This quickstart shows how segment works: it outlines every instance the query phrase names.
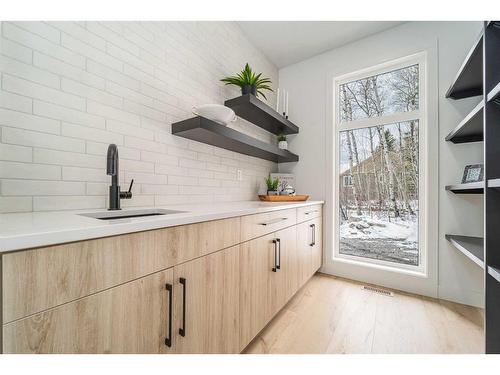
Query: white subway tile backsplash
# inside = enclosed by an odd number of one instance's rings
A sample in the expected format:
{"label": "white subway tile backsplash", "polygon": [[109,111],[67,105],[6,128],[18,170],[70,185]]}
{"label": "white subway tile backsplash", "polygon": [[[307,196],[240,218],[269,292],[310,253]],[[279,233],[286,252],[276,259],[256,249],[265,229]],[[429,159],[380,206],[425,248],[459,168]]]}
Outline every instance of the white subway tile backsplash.
{"label": "white subway tile backsplash", "polygon": [[62,123],[61,134],[65,136],[82,139],[102,142],[109,143],[114,143],[118,145],[123,144],[123,137],[122,135],[99,129],[94,129],[84,126],[75,124],[67,123]]}
{"label": "white subway tile backsplash", "polygon": [[85,110],[85,99],[80,96],[69,94],[59,90],[43,86],[29,81],[5,74],[2,76],[2,89],[6,91],[15,93],[45,101],[60,105],[66,107],[82,111]]}
{"label": "white subway tile backsplash", "polygon": [[[58,76],[50,72],[35,67],[29,64],[26,64],[10,58],[0,55],[0,68],[3,73],[9,74],[35,82],[49,87],[58,88],[60,84],[60,80]],[[30,52],[31,55],[31,49]]]}
{"label": "white subway tile backsplash", "polygon": [[29,64],[32,62],[32,57],[33,53],[32,50],[19,44],[9,40],[0,37],[0,54],[4,55],[23,62]]}
{"label": "white subway tile backsplash", "polygon": [[85,195],[85,182],[46,181],[27,180],[2,180],[1,193],[5,196],[22,196],[45,195]]}
{"label": "white subway tile backsplash", "polygon": [[0,212],[30,212],[34,210],[32,204],[33,198],[31,197],[6,197],[0,196]]}
{"label": "white subway tile backsplash", "polygon": [[0,91],[0,107],[2,108],[9,109],[21,112],[32,113],[33,104],[33,99],[5,91]]}
{"label": "white subway tile backsplash", "polygon": [[1,143],[0,144],[0,160],[8,161],[31,162],[33,161],[33,151],[31,147],[26,147]]}
{"label": "white subway tile backsplash", "polygon": [[37,115],[60,120],[102,129],[105,128],[105,119],[101,117],[89,114],[88,113],[60,106],[50,103],[34,100],[33,105],[33,113]]}
{"label": "white subway tile backsplash", "polygon": [[57,44],[52,42],[45,38],[37,35],[18,27],[9,22],[2,22],[2,35],[6,38],[16,42],[37,51],[44,53],[76,66],[83,67],[85,66],[85,57],[68,48],[64,48]]}
{"label": "white subway tile backsplash", "polygon": [[[223,103],[227,98],[239,95],[238,89],[223,86],[219,81],[221,77],[237,72],[247,62],[277,83],[277,69],[249,43],[236,24],[224,22],[93,22],[2,22],[0,40],[0,173],[0,212],[44,211],[105,208],[110,180],[105,171],[106,155],[109,143],[118,144],[120,159],[120,184],[124,190],[134,178],[133,198],[122,202],[123,207],[156,206],[172,204],[255,199],[266,175],[276,169],[276,164],[171,135],[171,123],[191,117],[192,106],[209,103]],[[231,127],[264,141],[275,141],[272,136],[251,124],[239,120]],[[236,168],[243,170],[244,181],[237,181]]]}
{"label": "white subway tile backsplash", "polygon": [[28,163],[20,163],[16,162],[0,161],[0,178],[17,178],[21,179],[26,178],[32,179],[51,180],[60,180],[61,176],[61,166],[44,165]]}
{"label": "white subway tile backsplash", "polygon": [[85,152],[85,142],[80,139],[68,138],[56,135],[35,132],[19,129],[3,127],[2,132],[2,142],[4,143],[21,145],[35,147],[39,147],[65,151]]}
{"label": "white subway tile backsplash", "polygon": [[56,134],[60,134],[60,122],[55,120],[11,110],[4,109],[0,109],[0,124],[5,126],[38,131],[47,133]]}
{"label": "white subway tile backsplash", "polygon": [[82,195],[80,196],[37,196],[33,197],[33,211],[54,211],[65,210],[88,209],[100,209],[105,208],[105,196],[96,196]]}

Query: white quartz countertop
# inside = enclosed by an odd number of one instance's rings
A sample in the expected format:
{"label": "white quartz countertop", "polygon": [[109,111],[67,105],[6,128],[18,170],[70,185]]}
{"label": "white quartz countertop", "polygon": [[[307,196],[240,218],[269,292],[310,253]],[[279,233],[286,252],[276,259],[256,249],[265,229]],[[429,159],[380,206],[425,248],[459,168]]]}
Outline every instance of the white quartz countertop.
{"label": "white quartz countertop", "polygon": [[[317,204],[322,204],[324,201],[317,201],[274,203],[255,201],[204,204],[172,205],[153,208],[181,211],[185,212],[164,215],[110,220],[102,220],[79,215],[85,213],[106,211],[105,209],[94,210],[44,212],[0,214],[0,253],[11,251],[103,237],[200,222],[253,214]],[[121,211],[131,210],[149,209],[154,207],[127,208]]]}

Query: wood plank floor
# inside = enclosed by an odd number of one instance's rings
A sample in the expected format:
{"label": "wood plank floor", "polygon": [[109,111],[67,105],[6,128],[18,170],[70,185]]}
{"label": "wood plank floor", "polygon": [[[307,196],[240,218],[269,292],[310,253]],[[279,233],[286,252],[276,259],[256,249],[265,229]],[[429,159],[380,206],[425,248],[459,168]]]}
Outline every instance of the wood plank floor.
{"label": "wood plank floor", "polygon": [[484,353],[483,314],[482,309],[395,291],[393,297],[386,296],[360,289],[363,284],[349,280],[321,274],[316,274],[294,297],[253,341],[249,345],[243,353],[253,354],[272,353],[278,354],[293,353],[308,353],[313,354],[334,353]]}

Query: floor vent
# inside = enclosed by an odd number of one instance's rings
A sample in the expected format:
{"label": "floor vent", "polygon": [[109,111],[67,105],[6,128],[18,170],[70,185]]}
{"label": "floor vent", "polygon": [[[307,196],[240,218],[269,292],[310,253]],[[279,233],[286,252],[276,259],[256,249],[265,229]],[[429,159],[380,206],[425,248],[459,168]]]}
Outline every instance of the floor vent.
{"label": "floor vent", "polygon": [[362,285],[362,289],[368,291],[382,295],[392,297],[394,296],[394,293],[388,290],[383,289],[375,287],[369,286],[364,285],[363,287]]}

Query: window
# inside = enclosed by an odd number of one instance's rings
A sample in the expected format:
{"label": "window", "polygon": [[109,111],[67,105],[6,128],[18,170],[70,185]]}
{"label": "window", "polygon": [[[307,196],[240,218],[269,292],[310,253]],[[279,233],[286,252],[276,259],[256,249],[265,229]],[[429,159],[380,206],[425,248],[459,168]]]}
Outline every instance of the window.
{"label": "window", "polygon": [[419,57],[414,56],[335,80],[336,115],[337,173],[338,188],[337,193],[338,213],[335,257],[405,268],[419,268],[423,263],[419,232],[421,198],[419,190],[421,176],[420,149],[420,133],[422,107],[421,70],[423,63]]}
{"label": "window", "polygon": [[344,175],[343,178],[343,186],[346,187],[351,187],[353,186],[352,177],[351,175]]}

